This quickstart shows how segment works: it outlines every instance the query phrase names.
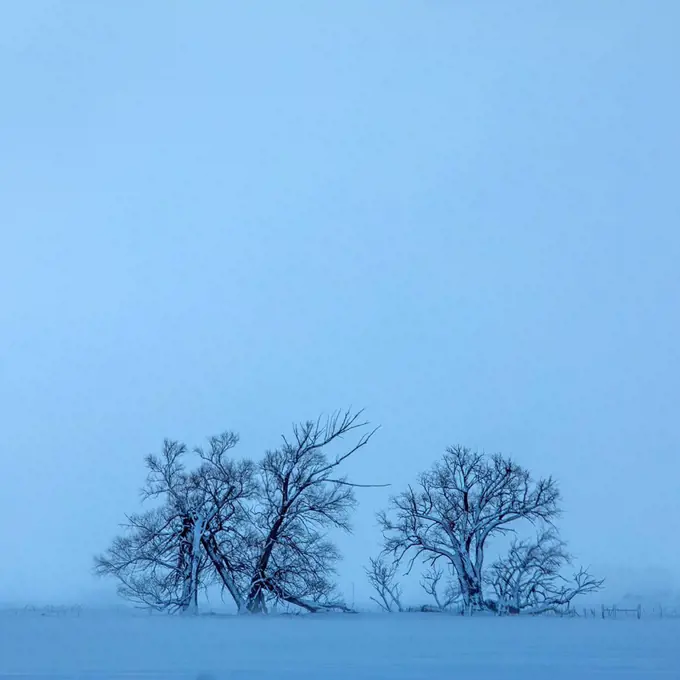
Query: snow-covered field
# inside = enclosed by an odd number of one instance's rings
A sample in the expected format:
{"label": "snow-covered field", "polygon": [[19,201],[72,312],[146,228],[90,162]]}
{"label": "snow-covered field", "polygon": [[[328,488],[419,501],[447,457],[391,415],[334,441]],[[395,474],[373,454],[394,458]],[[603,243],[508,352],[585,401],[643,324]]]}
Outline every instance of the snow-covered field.
{"label": "snow-covered field", "polygon": [[216,680],[238,679],[329,680],[473,678],[477,680],[586,679],[680,679],[680,653],[675,651],[680,635],[680,620],[604,620],[592,619],[460,617],[431,614],[322,616],[250,618],[208,616],[191,619],[169,617],[86,612],[44,616],[39,613],[0,613],[0,678],[196,678],[203,673]]}

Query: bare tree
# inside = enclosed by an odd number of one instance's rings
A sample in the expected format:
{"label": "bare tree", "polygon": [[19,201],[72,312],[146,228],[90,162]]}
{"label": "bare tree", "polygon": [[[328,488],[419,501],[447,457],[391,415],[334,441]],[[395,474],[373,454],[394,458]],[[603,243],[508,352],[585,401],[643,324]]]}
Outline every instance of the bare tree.
{"label": "bare tree", "polygon": [[396,575],[398,568],[398,562],[387,562],[381,558],[371,558],[369,566],[365,571],[369,582],[377,594],[377,597],[371,596],[371,600],[377,604],[386,612],[402,612],[403,608],[401,600],[402,594],[402,589],[400,585],[396,580]]}
{"label": "bare tree", "polygon": [[[239,610],[243,605],[239,590],[234,584],[237,569],[232,569],[233,560],[227,547],[232,545],[226,535],[244,521],[242,504],[254,491],[253,475],[254,467],[251,462],[226,460],[226,454],[237,444],[238,436],[228,432],[209,440],[209,451],[196,450],[203,463],[193,472],[187,472],[184,463],[187,452],[185,444],[165,439],[160,456],[149,455],[146,459],[147,479],[142,491],[143,501],[160,501],[161,505],[152,511],[129,518],[126,535],[115,539],[111,548],[103,555],[95,559],[95,571],[102,575],[113,575],[121,581],[120,593],[127,598],[161,609],[178,610],[187,613],[196,613],[198,605],[198,594],[202,581],[208,581],[216,573],[232,595]],[[214,548],[219,544],[219,556]]]}
{"label": "bare tree", "polygon": [[[311,611],[327,608],[347,608],[333,593],[332,580],[339,555],[333,545],[323,537],[328,529],[350,530],[349,515],[355,504],[354,488],[361,485],[350,482],[337,472],[341,464],[367,444],[376,430],[366,430],[368,423],[360,420],[362,412],[348,411],[335,413],[325,420],[310,421],[294,426],[291,440],[283,436],[282,447],[266,453],[259,470],[260,483],[254,521],[259,537],[253,571],[247,595],[247,609],[252,612],[266,611],[266,594],[273,594],[279,599]],[[364,431],[354,443],[330,458],[326,450],[350,434]]]}
{"label": "bare tree", "polygon": [[118,591],[121,596],[135,603],[161,611],[175,611],[188,612],[196,609],[199,585],[204,578],[209,579],[207,560],[199,558],[194,564],[193,579],[188,588],[185,548],[185,526],[177,515],[169,512],[166,506],[128,517],[124,534],[115,538],[110,548],[103,554],[95,558],[95,570],[98,575],[116,577],[119,582]]}
{"label": "bare tree", "polygon": [[464,606],[468,608],[485,608],[488,604],[483,597],[483,574],[485,549],[489,539],[512,530],[515,524],[522,520],[533,522],[551,521],[558,513],[559,491],[556,482],[551,478],[534,481],[529,473],[511,459],[498,455],[487,457],[459,446],[448,449],[442,460],[420,476],[417,485],[392,498],[389,511],[378,514],[385,540],[385,551],[399,561],[409,557],[409,571],[419,558],[434,566],[443,559],[454,568]]}
{"label": "bare tree", "polygon": [[420,582],[420,584],[424,591],[434,599],[437,608],[442,611],[448,610],[460,599],[461,595],[460,590],[452,574],[451,573],[443,585],[443,593],[441,582],[444,576],[444,570],[435,564],[429,568],[424,574]]}
{"label": "bare tree", "polygon": [[165,505],[167,514],[182,525],[177,537],[178,551],[178,570],[181,575],[182,585],[183,611],[197,613],[197,595],[199,587],[198,574],[198,566],[201,559],[200,544],[206,521],[201,495],[191,484],[190,477],[186,472],[183,461],[186,454],[186,448],[184,444],[166,439],[160,456],[150,455],[145,460],[148,472],[146,483],[142,490],[142,500],[153,500],[160,499]]}
{"label": "bare tree", "polygon": [[252,554],[249,548],[253,544],[252,511],[251,504],[256,495],[257,485],[255,477],[256,467],[251,460],[235,460],[230,458],[231,451],[238,442],[238,436],[230,431],[208,439],[208,448],[197,447],[195,451],[202,463],[190,476],[190,484],[198,493],[201,503],[202,512],[197,515],[203,518],[203,529],[201,535],[201,543],[224,589],[228,591],[236,606],[239,613],[245,611],[244,590],[251,572]]}
{"label": "bare tree", "polygon": [[535,540],[514,540],[506,556],[495,561],[488,573],[488,580],[495,592],[500,612],[515,613],[526,612],[534,614],[568,609],[574,597],[599,591],[604,581],[594,578],[587,569],[580,568],[570,580],[563,575],[565,568],[572,564],[572,558],[566,549],[566,544],[562,541],[554,530],[550,529],[539,533]]}

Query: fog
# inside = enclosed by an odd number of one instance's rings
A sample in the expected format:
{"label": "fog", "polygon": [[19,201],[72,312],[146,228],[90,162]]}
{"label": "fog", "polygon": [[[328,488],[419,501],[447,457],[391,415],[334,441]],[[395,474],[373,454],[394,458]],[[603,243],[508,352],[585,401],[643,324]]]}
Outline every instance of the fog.
{"label": "fog", "polygon": [[563,534],[579,559],[610,580],[609,597],[632,590],[673,595],[680,566],[677,530],[680,421],[678,417],[680,249],[678,173],[680,102],[677,81],[679,6],[674,1],[460,2],[456,0],[226,3],[45,2],[8,4],[0,24],[0,330],[1,516],[0,601],[109,602],[115,587],[92,576],[92,555],[105,549],[127,514],[139,508],[144,458],[170,436],[194,445],[227,428],[241,433],[240,455],[258,457],[297,421],[353,404],[381,429],[348,469],[356,481],[393,485],[361,491],[353,537],[342,537],[341,587],[359,599],[369,596],[361,568],[379,548],[374,512],[453,443],[511,455],[539,475],[555,474],[564,495]]}

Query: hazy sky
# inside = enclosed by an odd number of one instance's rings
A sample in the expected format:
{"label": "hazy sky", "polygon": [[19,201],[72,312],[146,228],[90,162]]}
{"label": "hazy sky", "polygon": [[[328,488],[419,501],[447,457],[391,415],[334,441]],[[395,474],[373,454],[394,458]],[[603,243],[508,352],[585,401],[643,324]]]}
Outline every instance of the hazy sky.
{"label": "hazy sky", "polygon": [[[391,482],[397,491],[453,443],[511,454],[540,474],[554,473],[561,482],[566,513],[561,524],[575,554],[602,571],[659,567],[680,575],[679,490],[680,179],[679,2],[610,0],[529,1],[429,0],[214,2],[24,0],[4,5],[0,29],[0,389],[1,461],[0,598],[85,601],[102,584],[91,577],[92,555],[106,547],[126,513],[137,509],[145,454],[158,450],[164,436],[196,443],[227,428],[241,432],[241,454],[258,456],[296,421],[350,403],[383,428],[351,471],[359,481]],[[378,546],[373,514],[389,493],[364,491],[354,538],[344,541],[343,581],[363,593],[361,567]]]}

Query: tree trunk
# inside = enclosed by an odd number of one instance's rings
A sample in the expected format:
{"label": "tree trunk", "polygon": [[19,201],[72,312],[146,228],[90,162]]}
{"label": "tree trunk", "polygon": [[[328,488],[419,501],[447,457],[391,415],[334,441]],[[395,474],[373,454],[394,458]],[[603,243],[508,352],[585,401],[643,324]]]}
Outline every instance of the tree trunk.
{"label": "tree trunk", "polygon": [[188,515],[183,518],[182,530],[180,534],[180,548],[178,562],[178,569],[181,575],[182,581],[182,589],[181,602],[180,606],[182,613],[191,613],[194,590],[194,543],[193,539],[194,527],[194,521],[192,517]]}
{"label": "tree trunk", "polygon": [[234,578],[228,561],[221,553],[214,535],[207,536],[203,535],[201,541],[204,548],[223,584],[227,589],[232,597],[237,608],[238,613],[243,613],[245,609],[244,599]]}
{"label": "tree trunk", "polygon": [[459,559],[453,565],[457,573],[464,605],[466,609],[480,610],[485,608],[485,603],[483,595],[481,578],[474,566],[468,554],[464,553],[458,556]]}
{"label": "tree trunk", "polygon": [[201,541],[206,527],[206,518],[200,515],[194,518],[192,529],[191,542],[191,552],[190,556],[191,560],[190,568],[191,572],[190,577],[190,604],[187,612],[195,615],[198,614],[198,600],[200,556]]}
{"label": "tree trunk", "polygon": [[267,569],[272,552],[277,540],[287,512],[287,507],[284,503],[275,522],[273,524],[270,530],[262,552],[259,557],[256,566],[255,573],[252,578],[247,599],[247,609],[252,613],[262,613],[266,612],[266,608],[264,600],[264,591],[266,584],[266,575]]}
{"label": "tree trunk", "polygon": [[251,589],[246,606],[249,612],[253,614],[266,614],[267,612],[264,590],[265,589],[258,584],[255,590]]}

